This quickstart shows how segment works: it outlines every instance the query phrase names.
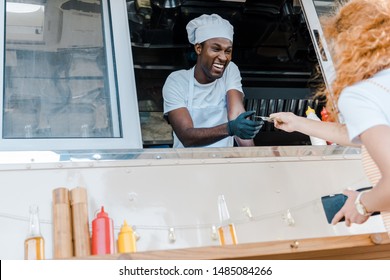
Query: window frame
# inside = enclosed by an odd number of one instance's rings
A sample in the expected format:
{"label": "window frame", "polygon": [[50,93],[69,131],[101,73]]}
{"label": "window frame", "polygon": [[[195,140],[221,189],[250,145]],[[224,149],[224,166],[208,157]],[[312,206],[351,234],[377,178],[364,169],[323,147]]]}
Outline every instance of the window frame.
{"label": "window frame", "polygon": [[[103,15],[103,33],[108,69],[110,85],[115,85],[117,96],[111,92],[111,100],[114,98],[118,104],[115,105],[118,110],[117,118],[119,122],[117,126],[120,130],[120,137],[94,138],[73,137],[71,138],[51,138],[39,139],[33,138],[13,139],[3,138],[4,123],[3,123],[5,87],[4,89],[5,57],[6,48],[5,43],[5,26],[6,0],[0,7],[0,42],[2,49],[0,52],[0,60],[3,64],[0,68],[0,86],[1,90],[0,105],[2,112],[0,115],[0,151],[9,151],[68,150],[89,150],[138,149],[142,148],[142,140],[136,88],[130,37],[127,14],[126,1],[122,0],[111,1],[107,0],[101,0]],[[113,110],[113,105],[109,107]]]}

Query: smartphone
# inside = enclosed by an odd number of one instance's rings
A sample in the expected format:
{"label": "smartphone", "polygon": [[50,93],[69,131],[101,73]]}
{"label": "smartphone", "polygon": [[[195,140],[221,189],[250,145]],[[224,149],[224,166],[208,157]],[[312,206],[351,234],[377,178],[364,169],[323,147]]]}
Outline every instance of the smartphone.
{"label": "smartphone", "polygon": [[[346,201],[348,197],[346,195],[342,194],[334,194],[330,195],[321,197],[321,200],[325,213],[328,223],[331,224],[331,222],[336,213],[342,208]],[[371,185],[370,187],[366,187],[355,190],[357,191],[363,191],[372,189]],[[371,214],[374,215],[380,214],[380,212],[375,212]],[[338,222],[341,222],[345,220],[344,217]]]}

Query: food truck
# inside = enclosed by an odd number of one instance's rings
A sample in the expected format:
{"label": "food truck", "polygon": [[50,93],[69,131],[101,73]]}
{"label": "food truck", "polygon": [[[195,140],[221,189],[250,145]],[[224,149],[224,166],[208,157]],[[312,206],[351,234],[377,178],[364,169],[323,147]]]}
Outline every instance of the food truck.
{"label": "food truck", "polygon": [[[346,228],[343,222],[333,226],[327,222],[320,197],[339,193],[346,188],[356,189],[370,186],[360,163],[360,149],[335,145],[314,146],[307,135],[278,131],[271,122],[265,124],[255,139],[255,147],[172,149],[172,128],[163,115],[162,87],[166,78],[172,71],[191,68],[196,59],[192,46],[188,43],[185,27],[190,20],[203,14],[217,13],[235,26],[233,60],[241,70],[245,108],[263,116],[280,111],[290,111],[303,117],[308,106],[314,108],[319,116],[324,101],[313,99],[316,84],[332,82],[333,64],[324,40],[318,17],[334,8],[334,1],[296,0],[85,0],[6,0],[0,7],[1,76],[0,153],[0,259],[23,259],[25,242],[29,226],[29,205],[39,206],[40,231],[45,241],[44,251],[46,259],[69,258],[189,259],[302,258],[389,258],[389,250],[387,230],[380,215],[371,217],[367,223]],[[103,208],[112,223],[113,249],[110,253],[91,256],[94,222]],[[223,197],[227,208],[229,225],[234,225],[236,244],[224,246],[220,244],[219,230],[221,226],[218,197]],[[137,245],[132,252],[122,255],[117,242],[122,227],[126,222],[131,228]],[[83,189],[83,209],[78,212],[75,200],[68,195]],[[81,216],[87,241],[81,243],[76,218]],[[77,253],[77,247],[84,247],[88,253]],[[60,200],[57,196],[59,189],[64,195]],[[322,75],[315,75],[320,68]]]}

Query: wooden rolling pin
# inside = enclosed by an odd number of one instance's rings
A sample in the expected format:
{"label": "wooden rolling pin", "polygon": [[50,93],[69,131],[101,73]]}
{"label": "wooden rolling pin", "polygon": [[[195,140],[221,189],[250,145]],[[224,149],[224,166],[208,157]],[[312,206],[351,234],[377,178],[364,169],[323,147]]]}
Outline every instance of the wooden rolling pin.
{"label": "wooden rolling pin", "polygon": [[74,252],[74,256],[79,257],[84,256],[88,256],[91,254],[89,226],[88,215],[87,192],[85,188],[78,187],[70,190],[70,195],[71,207],[73,219],[73,232]]}
{"label": "wooden rolling pin", "polygon": [[68,258],[73,256],[72,231],[72,224],[71,211],[69,197],[69,189],[62,187],[53,190],[53,219],[54,231],[53,235],[54,247],[54,258],[57,259],[64,258]]}

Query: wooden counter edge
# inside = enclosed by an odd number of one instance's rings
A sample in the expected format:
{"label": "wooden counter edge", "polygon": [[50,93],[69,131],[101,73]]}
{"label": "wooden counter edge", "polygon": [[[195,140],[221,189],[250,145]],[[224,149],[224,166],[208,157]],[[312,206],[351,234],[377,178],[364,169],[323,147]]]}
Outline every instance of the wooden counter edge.
{"label": "wooden counter edge", "polygon": [[226,260],[230,259],[239,260],[253,260],[257,259],[280,260],[294,259],[309,260],[331,259],[335,260],[374,259],[390,259],[390,239],[388,233],[379,233],[343,236],[304,239],[251,243],[223,246],[214,246],[164,250],[149,251],[109,255],[91,256],[76,259],[80,259],[125,260],[188,260],[192,259],[201,260]]}

